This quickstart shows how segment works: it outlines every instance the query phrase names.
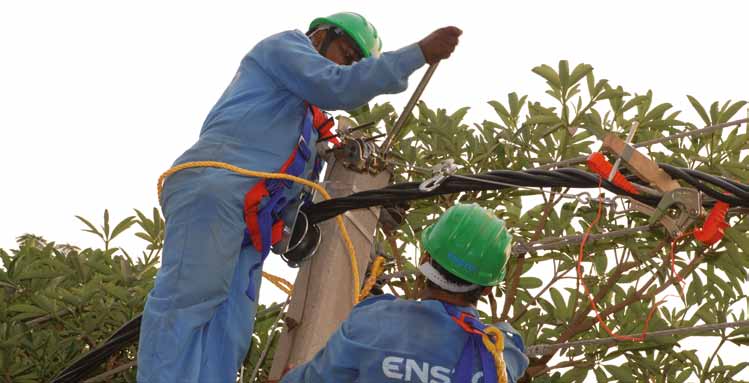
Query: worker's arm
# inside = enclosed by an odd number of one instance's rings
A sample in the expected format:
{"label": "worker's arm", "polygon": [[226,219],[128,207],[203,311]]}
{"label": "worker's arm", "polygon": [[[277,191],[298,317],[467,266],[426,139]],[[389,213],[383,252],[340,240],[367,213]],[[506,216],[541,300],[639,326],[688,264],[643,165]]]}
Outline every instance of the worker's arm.
{"label": "worker's arm", "polygon": [[338,382],[342,383],[355,381],[359,374],[357,358],[363,355],[362,351],[346,335],[347,330],[350,331],[347,319],[336,331],[328,341],[325,347],[316,354],[312,360],[295,368],[290,371],[281,379],[281,383],[307,383],[330,382]]}
{"label": "worker's arm", "polygon": [[307,36],[299,31],[287,31],[267,38],[255,47],[248,57],[254,60],[282,86],[299,97],[326,110],[350,110],[365,104],[377,95],[397,93],[406,90],[408,77],[426,62],[419,44],[415,43],[393,52],[385,52],[378,58],[366,58],[350,66],[339,65],[320,55],[315,49]]}

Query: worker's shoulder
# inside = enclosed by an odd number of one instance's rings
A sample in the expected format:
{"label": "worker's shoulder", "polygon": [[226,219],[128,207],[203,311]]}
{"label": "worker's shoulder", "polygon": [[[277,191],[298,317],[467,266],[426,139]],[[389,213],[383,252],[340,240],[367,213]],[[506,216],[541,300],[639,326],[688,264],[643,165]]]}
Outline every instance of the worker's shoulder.
{"label": "worker's shoulder", "polygon": [[308,38],[305,34],[298,30],[287,30],[272,35],[267,37],[257,44],[257,47],[260,47],[270,45],[284,44],[292,42],[297,43],[301,42],[304,43],[310,42]]}
{"label": "worker's shoulder", "polygon": [[416,312],[423,311],[437,311],[444,314],[444,309],[432,307],[435,305],[421,301],[402,299],[389,294],[380,295],[368,298],[357,305],[352,312],[352,317],[359,317],[376,316],[383,319],[386,314],[397,317],[401,315],[410,315]]}
{"label": "worker's shoulder", "polygon": [[506,339],[510,339],[513,344],[519,349],[524,350],[524,345],[521,334],[514,328],[508,323],[504,322],[497,322],[489,325],[497,328],[504,334]]}

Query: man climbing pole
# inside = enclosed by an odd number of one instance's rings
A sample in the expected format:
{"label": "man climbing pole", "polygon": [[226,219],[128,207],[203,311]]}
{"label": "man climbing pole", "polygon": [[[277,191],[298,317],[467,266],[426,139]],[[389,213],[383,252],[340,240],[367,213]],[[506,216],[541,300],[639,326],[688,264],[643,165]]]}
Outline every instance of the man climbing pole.
{"label": "man climbing pole", "polygon": [[[166,180],[160,200],[166,219],[166,227],[162,263],[153,288],[148,297],[142,320],[138,358],[138,382],[233,382],[250,344],[263,261],[273,243],[278,242],[283,218],[288,216],[288,206],[299,199],[302,186],[281,180],[262,180],[240,176],[228,170],[205,167],[181,170]],[[406,89],[408,76],[426,63],[432,64],[451,55],[462,32],[454,27],[440,28],[419,42],[396,51],[380,54],[381,41],[373,25],[356,13],[340,13],[312,21],[307,35],[299,31],[286,31],[264,39],[245,56],[234,78],[205,120],[198,141],[175,161],[175,165],[196,161],[217,161],[256,171],[284,173],[313,180],[321,167],[315,151],[315,141],[330,130],[332,122],[321,110],[348,110],[365,104],[377,95],[400,92]]]}
{"label": "man climbing pole", "polygon": [[348,318],[331,337],[325,347],[309,362],[289,371],[282,379],[282,383],[311,382],[369,382],[474,383],[515,382],[524,374],[529,362],[524,353],[524,344],[519,334],[507,323],[488,326],[481,323],[475,306],[482,295],[491,293],[491,287],[500,283],[505,274],[505,266],[511,250],[511,238],[503,221],[476,204],[458,204],[447,210],[437,222],[422,232],[421,246],[425,251],[419,269],[428,282],[419,301],[397,299],[391,295],[382,295],[367,299],[355,307]]}

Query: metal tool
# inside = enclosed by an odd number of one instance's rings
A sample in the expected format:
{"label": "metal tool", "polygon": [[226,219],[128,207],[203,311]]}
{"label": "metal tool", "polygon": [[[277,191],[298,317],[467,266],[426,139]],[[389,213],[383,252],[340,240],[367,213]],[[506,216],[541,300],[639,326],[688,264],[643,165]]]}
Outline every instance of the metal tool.
{"label": "metal tool", "polygon": [[340,124],[339,125],[339,130],[337,133],[324,137],[318,138],[317,142],[323,142],[333,138],[340,137],[344,137],[353,133],[357,131],[366,129],[370,129],[375,127],[375,122],[370,122],[351,128],[349,128]]}
{"label": "metal tool", "polygon": [[699,191],[695,189],[680,187],[664,194],[656,208],[654,213],[650,218],[650,223],[652,224],[658,221],[663,217],[667,216],[669,211],[676,207],[677,214],[673,219],[682,226],[682,232],[685,231],[689,224],[701,216],[703,210],[702,206],[701,195]]}
{"label": "metal tool", "polygon": [[379,153],[384,157],[390,149],[395,139],[399,136],[400,132],[410,116],[412,111],[436,69],[439,63],[440,62],[430,65],[402,112],[393,127],[390,133],[380,148]]}
{"label": "metal tool", "polygon": [[440,186],[445,180],[456,172],[458,168],[454,163],[454,159],[447,159],[442,161],[438,164],[433,167],[432,170],[433,177],[422,182],[419,186],[419,190],[423,192],[430,192],[434,190]]}
{"label": "metal tool", "polygon": [[[618,156],[614,164],[608,177],[608,182],[613,182],[615,176],[617,172],[622,160],[620,156]],[[639,124],[636,120],[632,125],[629,132],[625,142],[627,145],[631,144],[637,129],[639,126]]]}
{"label": "metal tool", "polygon": [[365,171],[368,167],[372,156],[376,154],[377,149],[375,143],[371,140],[359,138],[347,137],[342,144],[342,149],[336,153],[340,153],[340,159],[347,168],[360,172]]}
{"label": "metal tool", "polygon": [[686,188],[679,188],[669,192],[665,193],[656,208],[633,199],[627,199],[629,205],[628,210],[637,211],[650,217],[649,224],[651,225],[659,223],[664,227],[672,238],[674,238],[686,232],[691,225],[702,215],[703,211],[700,192],[694,189]]}

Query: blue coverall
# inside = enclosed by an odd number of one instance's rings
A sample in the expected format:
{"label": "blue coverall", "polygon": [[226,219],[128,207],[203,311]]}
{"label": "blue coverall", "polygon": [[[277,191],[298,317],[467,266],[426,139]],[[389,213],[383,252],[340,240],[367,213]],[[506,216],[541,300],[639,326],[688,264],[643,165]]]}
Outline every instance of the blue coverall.
{"label": "blue coverall", "polygon": [[[469,334],[454,322],[441,302],[434,300],[416,301],[397,299],[388,295],[366,299],[355,307],[349,316],[331,337],[324,348],[309,362],[291,370],[282,378],[281,383],[309,383],[326,382],[347,383],[351,382],[364,383],[410,382],[417,383],[483,383],[480,363],[477,358],[470,382],[452,382],[453,368],[457,365]],[[503,356],[507,366],[508,382],[516,382],[523,374],[529,362],[524,353],[524,346],[521,337],[510,325],[502,323],[498,326],[505,336]],[[461,311],[466,311],[477,317],[476,309],[460,306]]]}
{"label": "blue coverall", "polygon": [[[250,344],[262,268],[260,255],[246,239],[243,212],[243,196],[258,181],[222,169],[200,168],[180,171],[166,179],[161,202],[166,220],[166,229],[161,268],[147,300],[142,320],[138,356],[138,382],[233,382]],[[305,101],[326,110],[348,110],[365,104],[377,95],[400,92],[407,89],[407,77],[426,62],[417,43],[382,55],[378,59],[368,58],[350,66],[339,66],[318,53],[301,31],[286,31],[264,39],[245,56],[233,80],[205,120],[198,141],[174,163],[204,160],[222,161],[251,170],[274,172],[279,170],[297,144],[305,111]],[[251,278],[254,291],[253,300],[244,295]]]}

